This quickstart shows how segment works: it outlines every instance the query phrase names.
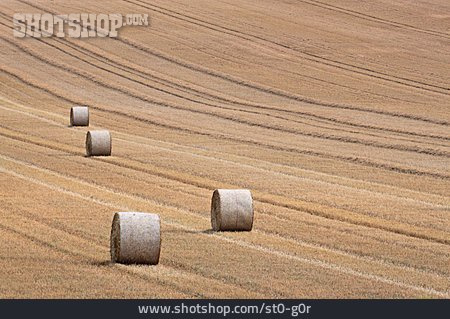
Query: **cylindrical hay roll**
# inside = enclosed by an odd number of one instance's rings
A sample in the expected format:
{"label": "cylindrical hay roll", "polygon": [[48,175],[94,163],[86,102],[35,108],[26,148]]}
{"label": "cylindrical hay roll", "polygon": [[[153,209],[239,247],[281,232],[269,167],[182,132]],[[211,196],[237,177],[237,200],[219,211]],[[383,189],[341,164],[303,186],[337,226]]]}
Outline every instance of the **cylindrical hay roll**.
{"label": "cylindrical hay roll", "polygon": [[241,189],[234,190],[230,189],[216,189],[213,194],[211,204],[211,222],[213,230],[218,231],[251,231],[253,224],[253,201],[251,193],[249,190]]}
{"label": "cylindrical hay roll", "polygon": [[86,106],[75,106],[71,108],[70,115],[70,125],[73,126],[89,126],[89,108]]}
{"label": "cylindrical hay roll", "polygon": [[110,247],[112,262],[128,264],[145,264],[156,265],[159,261],[161,243],[160,228],[160,218],[157,214],[137,212],[117,212],[114,216],[112,225]]}
{"label": "cylindrical hay roll", "polygon": [[86,152],[87,156],[110,156],[112,147],[111,134],[106,130],[100,130],[98,131],[88,131],[86,137]]}

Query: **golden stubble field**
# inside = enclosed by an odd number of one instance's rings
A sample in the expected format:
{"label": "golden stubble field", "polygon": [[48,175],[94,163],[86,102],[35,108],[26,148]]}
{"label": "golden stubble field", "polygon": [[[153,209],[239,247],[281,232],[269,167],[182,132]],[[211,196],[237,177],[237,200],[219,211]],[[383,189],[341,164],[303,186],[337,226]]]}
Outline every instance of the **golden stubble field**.
{"label": "golden stubble field", "polygon": [[[368,3],[354,0],[256,1],[244,0],[204,1],[158,1],[140,0],[108,1],[107,7],[99,1],[1,0],[0,11],[0,298],[198,298],[318,298],[450,298],[450,7],[448,1],[379,0]],[[15,12],[56,14],[89,12],[150,14],[150,27],[123,27],[119,39],[13,38],[11,17]],[[112,265],[109,261],[109,234],[114,211],[158,212],[162,219],[162,248],[160,264],[156,267]],[[256,220],[252,233],[212,233],[209,216],[210,199],[214,188],[250,188],[254,195]],[[113,137],[113,157],[85,158],[84,141],[87,128],[68,128],[69,110],[74,103],[91,106],[91,129],[109,129]]]}

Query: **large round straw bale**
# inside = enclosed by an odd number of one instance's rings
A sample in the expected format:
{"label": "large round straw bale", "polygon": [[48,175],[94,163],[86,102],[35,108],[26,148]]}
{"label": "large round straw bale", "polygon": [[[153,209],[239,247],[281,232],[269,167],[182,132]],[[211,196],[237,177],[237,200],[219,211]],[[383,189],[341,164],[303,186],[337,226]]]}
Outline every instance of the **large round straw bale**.
{"label": "large round straw bale", "polygon": [[71,108],[70,115],[70,125],[73,126],[89,126],[89,108],[86,106],[75,106]]}
{"label": "large round straw bale", "polygon": [[145,264],[156,265],[159,261],[161,243],[160,228],[160,218],[157,214],[137,212],[117,212],[114,216],[112,226],[110,244],[111,258],[112,262],[128,264]]}
{"label": "large round straw bale", "polygon": [[87,156],[110,156],[112,147],[111,135],[109,131],[105,130],[100,130],[96,131],[88,131],[86,137],[86,152]]}
{"label": "large round straw bale", "polygon": [[241,189],[216,189],[213,194],[211,204],[211,222],[213,230],[218,231],[249,231],[252,229],[253,221],[253,201],[251,193],[249,190]]}

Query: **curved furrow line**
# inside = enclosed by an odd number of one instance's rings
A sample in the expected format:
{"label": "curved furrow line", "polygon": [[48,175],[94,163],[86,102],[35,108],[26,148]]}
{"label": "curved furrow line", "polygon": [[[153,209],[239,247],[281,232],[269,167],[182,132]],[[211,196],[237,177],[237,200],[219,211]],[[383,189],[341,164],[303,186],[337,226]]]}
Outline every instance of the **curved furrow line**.
{"label": "curved furrow line", "polygon": [[[55,39],[56,42],[66,45],[72,49],[100,62],[148,80],[154,81],[159,84],[173,88],[175,86],[181,90],[185,89],[185,92],[204,99],[206,95],[211,100],[215,99],[224,102],[254,108],[281,112],[296,115],[306,116],[315,119],[319,119],[319,122],[330,122],[360,128],[378,130],[384,133],[388,132],[408,135],[429,138],[433,138],[445,140],[450,140],[450,137],[423,134],[400,130],[384,128],[373,126],[353,123],[323,116],[319,116],[312,113],[299,111],[294,111],[271,107],[253,103],[246,103],[224,98],[186,86],[157,77],[146,71],[127,66],[119,62],[112,60],[105,56],[83,47],[83,50],[73,44],[67,40],[64,42],[60,39]],[[332,129],[329,127],[317,125],[269,113],[265,113],[240,109],[230,108],[230,110],[239,111],[252,114],[262,115],[319,128]],[[47,42],[41,42],[75,58],[85,62],[98,68],[98,66],[86,60],[81,58]],[[361,132],[349,130],[338,129],[341,131],[357,134],[362,134]],[[365,132],[363,134],[377,137],[383,137],[378,135]],[[424,143],[423,141],[411,140],[406,139],[405,141],[420,143]],[[196,100],[196,102],[215,107],[216,105],[207,104]],[[437,146],[447,146],[440,144],[433,144]],[[0,22],[0,24],[7,26],[7,25]]]}
{"label": "curved furrow line", "polygon": [[349,15],[363,19],[377,22],[404,29],[432,35],[445,38],[450,40],[450,35],[445,33],[433,30],[424,29],[407,24],[395,21],[388,20],[356,11],[317,1],[298,0],[296,1],[300,2],[337,12]]}
{"label": "curved furrow line", "polygon": [[[450,95],[450,88],[435,85],[407,78],[395,76],[393,75],[377,71],[369,68],[338,61],[303,51],[285,44],[280,43],[263,37],[226,27],[175,11],[142,1],[145,5],[128,0],[122,0],[124,1],[159,13],[180,20],[205,28],[230,35],[236,37],[249,41],[256,39],[301,54],[301,57],[309,61],[326,65],[359,74],[399,84],[414,88],[436,93],[447,95]],[[439,90],[445,90],[443,92]]]}
{"label": "curved furrow line", "polygon": [[[52,241],[44,241],[33,236],[25,232],[19,232],[18,230],[10,228],[11,227],[2,224],[0,220],[0,227],[7,231],[11,231],[15,233],[20,236],[32,241],[36,244],[43,247],[51,249],[59,253],[73,257],[80,258],[87,258],[91,259],[93,257],[80,254],[79,252],[75,252],[61,247],[56,246]],[[23,216],[17,208],[14,209],[14,214],[19,216]],[[7,173],[5,169],[0,166],[0,172]],[[82,239],[87,240],[87,239],[81,237],[77,235],[72,237],[77,237]],[[46,224],[39,220],[38,222],[42,224]],[[5,212],[3,207],[0,211]],[[2,215],[6,217],[6,214]],[[55,228],[54,226],[50,228]],[[63,231],[65,230],[57,229]],[[91,242],[93,240],[89,240]]]}
{"label": "curved furrow line", "polygon": [[[296,130],[259,124],[237,118],[221,116],[222,118],[253,126],[261,127],[299,135],[319,138],[358,144],[389,149],[395,149],[405,151],[409,151],[426,154],[449,157],[450,153],[433,149],[424,149],[417,147],[410,147],[402,145],[388,144],[367,141],[353,138],[349,138],[325,134],[309,133],[303,133]],[[216,108],[258,115],[263,115],[292,122],[320,128],[331,129],[324,126],[309,124],[309,123],[267,113],[258,112],[226,107],[220,105],[207,103],[187,97],[156,87],[102,67],[88,61],[49,43],[43,41],[41,42],[56,49],[63,53],[104,71],[113,74],[155,90],[193,102],[198,104],[210,106]],[[23,51],[37,58],[41,58],[22,47],[1,37],[0,37],[7,42],[19,48]],[[356,134],[361,132],[344,130],[340,129],[340,131],[345,131]],[[204,112],[201,114],[214,114],[209,112]],[[192,110],[188,108],[178,108],[185,110]],[[120,69],[126,72],[132,73],[125,69]],[[111,64],[107,64],[113,67],[117,67]],[[80,49],[76,51],[83,53]],[[75,48],[69,45],[73,50]],[[378,135],[374,135],[372,136],[379,137]],[[100,59],[96,59],[103,63]],[[270,109],[268,106],[266,109]],[[136,75],[142,77],[138,74]],[[56,42],[63,43],[58,41]],[[91,56],[89,57],[96,58]]]}
{"label": "curved furrow line", "polygon": [[[286,234],[281,235],[275,231],[257,229],[252,231],[254,231],[274,237],[278,237],[289,242],[309,247],[314,247],[314,249],[327,251],[344,256],[352,257],[360,260],[377,263],[388,266],[390,265],[415,271],[425,274],[432,274],[439,277],[443,277],[450,280],[449,274],[448,273],[426,267],[411,265],[399,260],[395,260],[384,256],[378,256],[370,255],[362,251],[361,252],[357,252],[345,249],[339,249],[332,246],[301,240]],[[367,236],[371,239],[381,242],[380,238],[377,240],[375,236]],[[364,237],[358,234],[352,233],[352,236],[359,237]],[[403,248],[403,245],[398,245]],[[335,230],[337,229],[333,228],[331,229]]]}
{"label": "curved furrow line", "polygon": [[[264,106],[256,106],[252,104],[229,101],[226,101],[235,104],[240,104],[251,107],[278,111],[292,114],[309,116],[320,119],[318,122],[336,122],[336,123],[350,126],[354,126],[358,128],[364,128],[398,133],[400,134],[411,135],[420,137],[433,138],[445,140],[450,140],[450,139],[442,136],[430,135],[422,134],[399,130],[389,129],[359,124],[355,124],[350,122],[335,120],[337,119],[322,116],[318,116],[311,113],[296,111],[292,111],[281,109]],[[227,108],[230,110],[239,111],[251,114],[264,115],[279,119],[324,129],[334,129],[327,126],[317,125],[289,118],[268,113],[231,108]],[[112,67],[116,67],[123,71],[136,75],[148,80],[153,80],[145,75],[146,73],[135,69],[129,69],[134,70],[138,73],[127,70],[125,65],[124,68],[118,67],[110,63],[102,61],[98,57],[87,54],[75,47],[70,43],[58,42],[65,45],[100,62],[110,65]],[[75,55],[69,53],[47,42],[42,42],[42,43],[50,46],[73,57],[92,65],[97,66]],[[431,145],[447,147],[447,145],[425,142],[416,140],[402,139],[402,140],[411,142],[431,144]],[[340,131],[356,134],[363,134],[358,131],[347,130],[339,128]],[[367,133],[365,131],[364,135],[368,135],[373,137],[386,138],[379,135]],[[428,151],[433,152],[437,150],[429,149]],[[210,105],[199,101],[198,102],[206,105]],[[168,87],[170,85],[159,83]],[[103,57],[107,60],[112,61],[105,57]],[[140,73],[145,74],[142,77]],[[297,135],[300,132],[295,131]],[[201,97],[199,94],[195,96]],[[6,25],[0,22],[1,25]],[[88,50],[86,51],[94,53]]]}
{"label": "curved furrow line", "polygon": [[[215,117],[255,127],[289,133],[300,136],[304,136],[347,143],[356,144],[378,148],[416,153],[448,158],[450,158],[450,153],[445,151],[429,148],[423,148],[415,146],[409,146],[397,144],[388,144],[348,137],[317,133],[306,132],[302,132],[298,130],[280,127],[257,123],[239,118],[234,116],[227,116],[211,112],[198,110],[187,107],[182,107],[169,103],[148,98],[143,95],[138,96],[125,88],[113,87],[102,81],[96,79],[95,75],[83,72],[56,62],[43,56],[38,54],[27,48],[5,38],[0,36],[2,40],[17,48],[35,58],[45,63],[66,71],[80,76],[102,86],[114,89],[132,97],[161,106]],[[146,83],[85,61],[85,62],[94,67],[126,79],[152,89],[198,104],[210,106],[214,108],[244,112],[240,110],[214,104],[210,104],[186,97]],[[71,56],[76,57],[59,48],[57,49]]]}
{"label": "curved furrow line", "polygon": [[[430,275],[431,274],[439,277],[448,278],[447,274],[436,272],[432,270],[426,270],[401,263],[399,264],[394,260],[385,260],[376,258],[372,256],[366,256],[347,252],[342,250],[306,242],[293,238],[289,238],[276,233],[265,230],[256,230],[254,231],[269,237],[278,237],[284,240],[290,241],[302,246],[309,247],[315,249],[324,250],[328,252],[364,261],[364,262],[375,263],[389,267],[394,266]],[[135,200],[148,202],[154,205],[162,205],[182,211],[203,219],[209,219],[202,214],[191,209],[174,205],[168,205],[165,203],[160,203],[158,202],[143,196],[118,192],[116,190],[82,179],[64,174],[34,165],[34,164],[11,158],[2,154],[1,157],[7,160],[36,169],[55,176],[70,180],[76,183],[93,187],[103,192],[106,192],[125,197]],[[260,212],[259,213],[273,217],[272,215]]]}
{"label": "curved furrow line", "polygon": [[[320,210],[302,205],[296,200],[293,202],[279,195],[258,192],[253,197],[259,202],[306,213],[311,215],[355,225],[371,228],[406,236],[430,241],[441,244],[450,245],[450,240],[429,234],[429,230],[425,233],[415,230],[405,229],[403,224],[398,224],[396,228],[391,220],[388,224],[385,220],[378,218],[371,219],[377,219],[379,223],[374,223],[373,221],[361,220],[361,215],[353,213],[347,210],[341,210],[344,214],[334,212]],[[120,161],[113,159],[92,158],[95,160],[108,163],[120,167],[138,171],[142,173],[159,176],[160,177],[177,181],[189,185],[208,190],[216,188],[209,179],[198,179],[192,180],[192,175],[183,176],[179,172],[175,173],[167,171],[161,171],[161,168],[157,167],[153,171],[149,169],[150,165],[146,162],[143,168],[136,159],[130,160],[124,157],[119,157]],[[31,140],[27,138],[0,132],[0,135],[8,138],[13,139],[47,148],[72,154],[79,155],[77,151],[72,151],[59,145],[51,145],[47,142]],[[21,132],[16,131],[6,128],[7,130],[22,134]]]}
{"label": "curved furrow line", "polygon": [[[251,142],[243,140],[227,137],[223,135],[216,135],[203,132],[199,131],[195,131],[171,125],[164,124],[147,119],[143,119],[139,117],[122,112],[117,111],[113,110],[107,110],[100,107],[92,106],[92,108],[102,112],[108,113],[112,113],[116,115],[125,117],[148,124],[174,130],[176,130],[187,133],[194,134],[216,138],[220,138],[229,140],[235,142],[242,142],[250,145],[254,145],[262,147],[267,148],[284,151],[293,151],[299,153],[299,151],[294,149],[293,150],[280,147],[272,146],[263,144],[256,142]],[[3,72],[20,81],[37,89],[42,90],[51,95],[57,97],[73,104],[83,104],[79,100],[78,102],[68,99],[61,95],[56,94],[50,90],[42,87],[36,84],[29,82],[18,76],[3,69]],[[412,170],[413,171],[400,170],[400,172],[411,173],[416,173],[420,175],[425,175],[429,173],[423,172]],[[438,175],[431,173],[433,177],[442,178],[449,178],[445,175]],[[303,152],[303,154],[309,155],[313,155],[316,153],[307,152]],[[358,163],[358,161],[354,159],[349,159],[353,162]],[[396,171],[398,167],[395,167],[390,170]]]}
{"label": "curved furrow line", "polygon": [[[411,103],[418,103],[415,101],[404,98],[378,93],[371,91],[346,85],[341,82],[339,83],[304,74],[294,71],[290,68],[281,68],[269,63],[265,63],[254,59],[247,59],[245,63],[270,69],[274,72],[280,72],[291,75],[296,76],[297,78],[309,80],[311,83],[318,82],[323,85],[333,86],[346,89],[358,93],[365,93],[377,97],[387,98],[395,101],[399,101]],[[222,53],[218,49],[214,52],[210,52],[207,50],[214,50],[211,48],[205,49],[199,48],[191,43],[190,41],[185,41],[185,38],[181,36],[176,36],[170,37],[166,34],[161,32],[153,32],[153,35],[157,36],[166,40],[169,39],[179,44],[183,44],[191,49],[214,58],[223,59],[232,63],[242,63],[244,57],[237,55],[239,56],[232,55],[232,53],[227,53],[227,58],[221,57],[214,53]],[[273,55],[261,51],[259,54],[263,54],[268,58],[273,58]],[[300,63],[299,62],[286,57],[284,60],[296,63]],[[190,30],[187,26],[186,30]]]}
{"label": "curved furrow line", "polygon": [[[376,142],[372,142],[359,139],[325,134],[301,132],[297,130],[272,126],[253,122],[236,117],[222,115],[212,112],[196,110],[186,107],[182,107],[169,103],[149,98],[145,95],[133,93],[128,89],[122,87],[110,85],[105,82],[98,79],[95,75],[72,68],[56,62],[36,53],[29,49],[5,38],[0,35],[0,39],[28,54],[44,63],[48,64],[70,73],[76,74],[99,85],[118,91],[122,93],[140,100],[161,106],[215,117],[221,119],[229,120],[237,123],[270,130],[274,130],[286,133],[290,133],[296,135],[336,141],[347,143],[357,144],[379,148],[394,150],[404,151],[441,157],[450,158],[450,153],[430,148],[426,149],[395,144],[387,144]],[[235,110],[234,109],[217,105],[213,105],[199,102],[193,99],[187,98],[182,96],[148,84],[120,74],[116,72],[95,65],[91,63],[89,64],[104,71],[124,78],[152,89],[197,103],[203,105],[208,105],[217,108],[229,110]]]}
{"label": "curved furrow line", "polygon": [[[425,29],[421,28],[411,25],[378,17],[349,9],[318,1],[298,0],[296,2],[300,2],[332,11],[337,12],[366,20],[379,23],[388,25],[404,29],[432,35],[436,36],[450,39],[450,35],[446,33],[435,30]],[[230,3],[226,1],[220,1],[229,5],[236,6],[235,4]]]}
{"label": "curved furrow line", "polygon": [[[104,55],[100,55],[97,53],[84,47],[81,50],[81,46],[76,46],[67,40],[63,43],[62,39],[55,38],[54,41],[69,47],[73,50],[78,52],[99,62],[109,65],[109,66],[159,84],[174,89],[193,95],[197,97],[212,101],[218,100],[220,102],[233,104],[255,108],[259,108],[278,111],[298,115],[303,115],[307,113],[293,111],[263,106],[259,107],[257,104],[241,102],[239,101],[226,98],[206,92],[195,89],[195,88],[173,82],[154,75],[144,70],[138,70],[137,68],[128,66],[115,60],[113,60]],[[251,114],[264,115],[279,119],[320,128],[330,129],[329,127],[311,124],[306,122],[276,115],[269,113],[265,113],[240,109],[228,108],[230,110],[239,111]],[[70,53],[50,43],[42,41],[43,44],[50,46],[72,57],[87,63],[98,68],[98,66],[76,55]],[[215,107],[217,105],[207,104],[197,100],[196,102]],[[361,132],[344,130],[344,131],[357,134]],[[9,17],[0,12],[0,15],[6,19]],[[13,28],[1,22],[0,24],[12,29]],[[410,140],[414,142],[420,142],[415,140]],[[148,87],[153,88],[153,86],[147,85]],[[326,121],[317,121],[321,123]],[[372,135],[378,137],[378,135]]]}
{"label": "curved furrow line", "polygon": [[[369,142],[364,140],[336,136],[324,134],[306,133],[302,133],[297,130],[291,130],[288,132],[299,135],[314,137],[339,141],[389,149],[395,149],[405,151],[409,151],[426,154],[448,157],[448,153],[433,149],[424,149],[416,147],[409,148],[409,147],[402,145],[396,145],[373,142]],[[271,114],[225,107],[207,103],[184,97],[138,81],[101,67],[64,50],[47,42],[41,42],[56,49],[64,53],[95,67],[143,85],[156,90],[182,98],[186,99],[193,102],[218,108],[260,115],[264,115],[279,119],[315,127],[330,129],[330,128],[318,125],[309,124],[309,123]],[[97,57],[89,55],[88,56],[100,62],[105,63],[111,66],[147,79],[148,77],[129,71],[127,67],[122,68],[107,62],[102,61]],[[87,56],[87,54],[77,47],[73,46],[70,42],[64,43],[58,39],[56,42],[66,45],[79,52]],[[289,111],[267,107],[262,107],[265,109],[271,109],[300,114],[305,112]],[[360,132],[340,129],[340,131],[344,131],[356,134],[361,134]],[[378,135],[364,133],[367,135],[378,137]],[[274,129],[280,130],[280,128],[269,126]],[[254,125],[254,123],[244,122],[250,125]],[[413,142],[418,142],[414,140],[410,140]],[[0,22],[1,25],[6,25]],[[108,60],[106,57],[101,57]],[[92,51],[88,51],[94,54]]]}
{"label": "curved furrow line", "polygon": [[[100,62],[116,68],[147,80],[153,81],[161,85],[180,90],[198,97],[207,99],[213,101],[218,101],[235,105],[285,113],[291,115],[298,115],[309,118],[320,123],[331,123],[363,129],[367,129],[379,131],[386,134],[386,132],[418,137],[438,139],[443,140],[450,141],[450,137],[424,134],[401,130],[361,124],[340,120],[330,117],[322,116],[307,112],[290,110],[254,103],[238,101],[195,89],[195,88],[176,83],[156,76],[144,70],[132,66],[128,66],[116,60],[109,59],[107,56],[101,55],[84,47],[83,50],[66,40],[66,43],[63,43],[61,39],[55,39],[60,43],[66,45],[72,49]],[[331,127],[312,124],[294,119],[272,114],[233,108],[232,110],[245,112],[253,114],[270,116],[275,118],[306,125],[319,128],[330,129],[335,129]],[[382,136],[365,132],[349,130],[344,130],[350,133],[370,135],[376,137],[382,137]],[[407,141],[418,143],[425,143],[421,141],[405,139]],[[73,56],[77,58],[86,61],[75,55]],[[338,130],[343,130],[342,127],[340,125]],[[447,146],[440,144],[435,144],[438,146]],[[392,134],[388,136],[392,138]]]}
{"label": "curved furrow line", "polygon": [[[363,107],[333,103],[324,102],[305,97],[282,90],[269,87],[251,82],[229,75],[216,71],[191,63],[175,58],[122,36],[121,38],[111,38],[111,39],[125,44],[131,47],[163,60],[180,66],[190,70],[212,76],[235,84],[254,89],[261,92],[270,94],[296,101],[329,108],[351,110],[389,116],[396,118],[402,118],[424,122],[439,125],[450,126],[450,121],[433,119],[415,115],[379,110],[368,109]],[[56,12],[41,6],[29,2],[25,0],[16,0],[22,3],[26,4],[38,9],[55,14],[58,14]]]}
{"label": "curved furrow line", "polygon": [[[282,112],[292,115],[299,115],[318,120],[324,123],[330,122],[358,128],[376,130],[384,133],[387,132],[414,136],[428,138],[446,140],[450,141],[450,137],[424,134],[401,130],[354,123],[333,118],[317,115],[313,113],[289,110],[260,104],[240,101],[198,90],[192,87],[187,86],[167,80],[150,73],[144,69],[139,69],[133,66],[126,65],[116,60],[113,60],[104,55],[101,55],[85,47],[81,51],[80,46],[76,46],[67,40],[64,44],[61,39],[56,38],[55,41],[68,46],[72,49],[98,61],[132,74],[168,87],[175,88],[189,93],[195,96],[204,98],[212,101],[217,100],[226,103],[265,110]],[[265,113],[255,112],[239,109],[232,109],[234,110],[257,114],[270,116],[281,119],[321,128],[331,128],[322,126],[314,125],[303,122],[286,117],[276,116],[270,113]],[[408,141],[421,143],[421,141],[413,140],[406,140]],[[357,134],[362,132],[354,131],[347,132]],[[79,56],[72,55],[80,60]],[[42,42],[48,45],[50,43]],[[363,132],[367,135],[369,133]],[[372,135],[378,137],[378,135]]]}
{"label": "curved furrow line", "polygon": [[267,93],[299,102],[335,109],[339,109],[357,111],[381,115],[388,116],[395,118],[400,118],[419,121],[427,123],[445,126],[450,126],[450,122],[443,120],[433,119],[415,115],[379,110],[369,109],[361,107],[320,101],[304,97],[278,89],[269,87],[251,82],[229,75],[216,71],[211,70],[204,67],[180,60],[176,58],[155,50],[124,37],[119,40],[134,48],[147,53],[151,55],[185,68],[218,78],[236,84],[253,89],[265,93]]}
{"label": "curved furrow line", "polygon": [[[334,60],[307,52],[297,49],[299,48],[291,47],[286,44],[279,43],[273,40],[262,37],[254,34],[248,33],[203,20],[193,15],[189,15],[155,5],[142,0],[135,0],[158,9],[146,8],[164,15],[215,31],[224,33],[247,40],[251,41],[252,38],[276,45],[312,58],[302,57],[306,60],[340,68],[338,65],[350,67],[355,69],[369,72],[369,74],[365,73],[360,73],[377,78],[426,90],[431,90],[428,88],[417,86],[406,83],[393,80],[394,79],[401,80],[429,87],[446,91],[450,91],[449,87],[440,86],[408,78],[381,72],[362,66],[355,65],[348,63]],[[432,90],[430,91],[443,94],[448,94],[449,92],[444,92]],[[142,4],[132,3],[138,6],[144,7]],[[129,0],[122,0],[126,2],[133,3]],[[381,77],[383,76],[394,78],[392,79]],[[289,61],[296,62],[296,60],[288,59]],[[334,64],[328,64],[323,61],[329,62]],[[355,70],[349,70],[350,71],[359,73]],[[446,34],[446,35],[450,40],[450,35]],[[347,67],[343,70],[348,70]],[[162,10],[168,11],[166,12],[160,10]],[[377,74],[378,76],[371,74]]]}
{"label": "curved furrow line", "polygon": [[[195,135],[206,136],[216,139],[221,139],[245,144],[273,150],[282,151],[310,156],[337,160],[343,162],[390,171],[397,173],[421,176],[426,176],[439,179],[450,180],[450,175],[397,166],[387,164],[353,156],[345,156],[289,147],[263,143],[252,139],[246,139],[223,134],[212,133],[186,128],[142,118],[137,116],[115,110],[109,110],[96,106],[91,105],[91,108],[104,112],[126,117],[133,120],[148,124]],[[142,97],[138,94],[130,93],[124,89],[115,87],[111,85],[107,85],[112,89],[122,91],[129,95],[145,102],[154,103],[149,98]],[[13,76],[23,82],[31,85],[31,82],[20,77],[4,68],[0,68],[0,70]],[[33,84],[33,87],[39,88],[39,85]],[[99,80],[88,79],[94,82]],[[47,93],[52,90],[46,89]],[[103,85],[100,80],[100,85]]]}

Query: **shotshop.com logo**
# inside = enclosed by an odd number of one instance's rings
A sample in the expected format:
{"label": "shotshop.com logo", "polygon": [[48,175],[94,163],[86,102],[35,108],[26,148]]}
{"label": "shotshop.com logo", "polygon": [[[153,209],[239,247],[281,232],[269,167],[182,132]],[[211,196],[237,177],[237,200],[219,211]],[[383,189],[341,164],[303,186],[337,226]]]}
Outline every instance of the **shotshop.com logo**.
{"label": "shotshop.com logo", "polygon": [[103,37],[117,37],[119,29],[124,26],[149,26],[149,20],[148,14],[127,14],[124,16],[121,14],[98,14],[86,13],[54,15],[50,14],[28,13],[29,14],[19,13],[13,14],[13,22],[14,28],[13,33],[15,37],[23,38],[26,37],[63,37],[80,38]]}

